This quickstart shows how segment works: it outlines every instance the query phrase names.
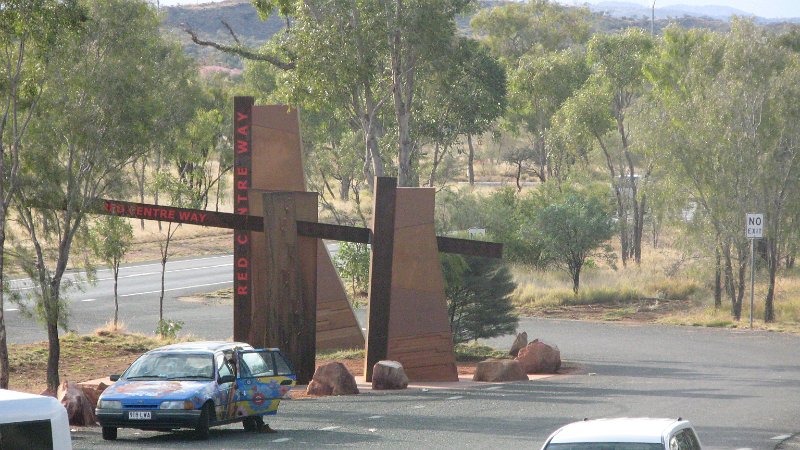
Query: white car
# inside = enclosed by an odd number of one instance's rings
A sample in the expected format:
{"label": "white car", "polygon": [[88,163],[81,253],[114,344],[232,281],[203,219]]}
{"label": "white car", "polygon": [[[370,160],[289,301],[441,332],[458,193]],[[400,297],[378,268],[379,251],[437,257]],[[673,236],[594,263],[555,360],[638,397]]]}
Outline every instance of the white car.
{"label": "white car", "polygon": [[700,450],[701,444],[690,422],[682,419],[636,418],[614,418],[606,419],[585,420],[568,424],[562,427],[551,434],[543,446],[542,450]]}

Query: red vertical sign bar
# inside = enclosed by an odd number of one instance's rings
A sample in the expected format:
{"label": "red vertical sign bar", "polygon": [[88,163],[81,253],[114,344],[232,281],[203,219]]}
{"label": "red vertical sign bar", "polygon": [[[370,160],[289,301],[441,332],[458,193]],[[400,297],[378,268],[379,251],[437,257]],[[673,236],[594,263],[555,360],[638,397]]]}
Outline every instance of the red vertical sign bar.
{"label": "red vertical sign bar", "polygon": [[[249,214],[249,205],[248,190],[251,186],[252,168],[252,113],[254,101],[253,97],[234,97],[234,136],[234,197],[233,201],[234,213],[245,215]],[[234,232],[234,281],[233,285],[234,297],[234,340],[246,342],[249,333],[252,303],[251,295],[252,291],[250,231],[237,229]]]}

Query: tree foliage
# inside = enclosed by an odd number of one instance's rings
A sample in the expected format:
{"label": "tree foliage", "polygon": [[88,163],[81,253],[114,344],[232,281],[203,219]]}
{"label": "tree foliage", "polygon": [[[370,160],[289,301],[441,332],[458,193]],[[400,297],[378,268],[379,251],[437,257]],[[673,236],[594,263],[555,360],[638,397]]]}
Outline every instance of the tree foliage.
{"label": "tree foliage", "polygon": [[518,319],[511,301],[511,296],[516,288],[511,272],[503,262],[488,258],[467,258],[456,255],[449,255],[441,257],[446,283],[446,294],[448,302],[448,314],[455,344],[485,338],[500,336],[515,332],[518,324]]}

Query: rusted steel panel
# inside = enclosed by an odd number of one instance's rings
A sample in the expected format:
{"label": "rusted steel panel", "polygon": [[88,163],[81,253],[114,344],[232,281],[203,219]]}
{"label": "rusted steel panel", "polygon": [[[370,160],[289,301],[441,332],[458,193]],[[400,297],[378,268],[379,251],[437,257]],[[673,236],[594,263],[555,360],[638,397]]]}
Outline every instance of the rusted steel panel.
{"label": "rusted steel panel", "polygon": [[[234,144],[234,166],[233,171],[234,181],[233,198],[234,212],[238,215],[246,216],[250,214],[249,205],[249,191],[252,179],[252,114],[254,97],[234,97],[234,104],[233,132]],[[251,231],[263,231],[263,220],[258,230],[252,230],[242,227],[234,228],[233,244],[234,250],[233,294],[234,306],[233,331],[234,340],[243,341],[249,333],[252,304],[252,238]]]}
{"label": "rusted steel panel", "polygon": [[287,356],[295,368],[298,384],[307,384],[312,378],[315,368],[316,344],[316,304],[317,243],[315,238],[297,236],[296,218],[314,219],[317,214],[317,194],[296,192],[268,192],[263,194],[265,222],[267,229],[264,253],[266,257],[266,299],[256,305],[266,311],[266,322],[263,328],[254,322],[254,341],[263,336],[263,347],[279,347]]}
{"label": "rusted steel panel", "polygon": [[298,233],[302,236],[313,237],[323,239],[366,244],[370,242],[370,230],[366,228],[320,223],[297,221],[297,227]]}
{"label": "rusted steel panel", "polygon": [[365,372],[366,380],[371,381],[373,366],[379,361],[386,358],[388,351],[389,324],[391,295],[393,252],[395,224],[395,207],[397,192],[397,179],[388,177],[376,177],[375,186],[372,231],[372,248],[370,266],[369,296]]}

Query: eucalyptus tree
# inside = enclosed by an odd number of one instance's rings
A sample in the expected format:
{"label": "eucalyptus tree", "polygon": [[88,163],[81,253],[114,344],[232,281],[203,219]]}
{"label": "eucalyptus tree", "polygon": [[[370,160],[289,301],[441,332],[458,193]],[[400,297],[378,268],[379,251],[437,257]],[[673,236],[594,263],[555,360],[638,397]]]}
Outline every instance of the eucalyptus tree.
{"label": "eucalyptus tree", "polygon": [[504,122],[505,128],[514,134],[523,137],[534,163],[533,172],[542,183],[552,176],[559,169],[567,169],[552,163],[552,153],[556,151],[557,141],[551,142],[548,138],[553,125],[553,117],[561,107],[586,81],[589,75],[589,68],[582,50],[574,48],[561,51],[524,55],[520,60],[519,66],[512,74],[510,78],[509,98],[510,106]]}
{"label": "eucalyptus tree", "polygon": [[726,292],[731,301],[733,318],[740,319],[749,257],[749,246],[744,234],[746,212],[763,211],[767,222],[766,242],[769,285],[765,303],[765,321],[774,321],[775,275],[779,261],[779,252],[791,234],[792,200],[800,191],[798,171],[800,92],[797,88],[800,64],[797,55],[752,22],[735,20],[729,34],[702,33],[671,28],[665,31],[665,46],[648,71],[653,81],[660,108],[665,112],[664,132],[672,143],[670,153],[680,174],[691,183],[693,194],[708,216],[721,252]]}
{"label": "eucalyptus tree", "polygon": [[439,165],[450,149],[463,135],[467,142],[467,177],[470,184],[474,184],[474,166],[475,150],[472,137],[484,134],[504,112],[506,104],[506,73],[504,67],[490,55],[487,49],[476,40],[465,38],[456,38],[450,45],[451,56],[446,64],[437,63],[425,70],[427,75],[420,83],[420,103],[421,107],[413,125],[418,146],[427,141],[434,146],[428,185],[433,187]]}
{"label": "eucalyptus tree", "polygon": [[114,282],[114,306],[113,329],[118,330],[119,303],[118,298],[118,286],[120,266],[133,241],[133,229],[128,219],[116,216],[105,216],[97,221],[89,236],[89,241],[93,251],[104,263],[108,264],[111,270]]}
{"label": "eucalyptus tree", "polygon": [[[62,45],[80,31],[80,26],[84,19],[84,13],[76,1],[26,0],[0,0],[0,45],[2,52],[0,58],[0,99],[2,103],[0,110],[0,197],[0,286],[5,286],[4,270],[5,262],[6,225],[11,202],[19,186],[18,182],[20,154],[24,149],[23,140],[47,83],[51,56],[58,53]],[[7,389],[9,380],[9,366],[4,311],[4,289],[0,289],[0,388]]]}
{"label": "eucalyptus tree", "polygon": [[37,288],[33,295],[46,326],[48,337],[47,386],[54,393],[59,383],[58,365],[60,356],[59,327],[67,316],[66,304],[61,291],[63,278],[74,242],[86,229],[86,215],[100,197],[122,195],[132,183],[127,171],[132,162],[152,148],[153,131],[171,112],[160,107],[166,89],[175,87],[169,81],[174,74],[160,70],[175,56],[161,39],[159,33],[160,20],[154,9],[144,1],[126,0],[104,0],[87,3],[86,32],[51,58],[51,82],[42,97],[39,111],[24,143],[26,151],[20,158],[21,187],[15,195],[18,220],[30,239],[23,254],[33,253],[33,260],[19,261],[28,269]]}
{"label": "eucalyptus tree", "polygon": [[391,107],[391,123],[384,128],[395,130],[396,156],[399,184],[403,186],[414,184],[418,177],[413,159],[418,146],[412,140],[413,115],[418,108],[415,101],[418,90],[417,82],[425,65],[447,64],[449,43],[456,37],[455,15],[466,12],[471,3],[467,0],[416,0],[316,1],[262,0],[254,3],[261,16],[266,17],[276,11],[286,18],[287,27],[260,50],[247,49],[238,44],[231,46],[202,40],[190,30],[194,42],[236,54],[250,60],[264,62],[282,70],[286,80],[309,98],[325,101],[331,98],[337,106],[349,111],[363,132],[365,143],[365,174],[367,178],[384,173],[383,157],[377,147],[381,131],[380,117],[384,112],[384,107]]}
{"label": "eucalyptus tree", "polygon": [[522,3],[513,2],[490,8],[481,9],[471,20],[471,27],[475,33],[510,70],[514,70],[522,65],[524,56],[564,50],[570,47],[584,44],[590,35],[589,10],[585,8],[568,8],[548,0],[532,0]]}
{"label": "eucalyptus tree", "polygon": [[630,121],[626,118],[638,98],[644,94],[646,85],[642,66],[653,49],[654,43],[651,37],[639,29],[630,29],[620,34],[608,35],[594,35],[587,45],[587,61],[593,71],[580,89],[563,104],[557,119],[560,124],[568,127],[565,132],[594,139],[602,153],[616,200],[623,266],[632,255],[637,265],[641,260],[641,251],[646,199],[640,192],[640,184],[648,182],[648,176],[653,167],[652,156],[637,152],[631,141]]}

